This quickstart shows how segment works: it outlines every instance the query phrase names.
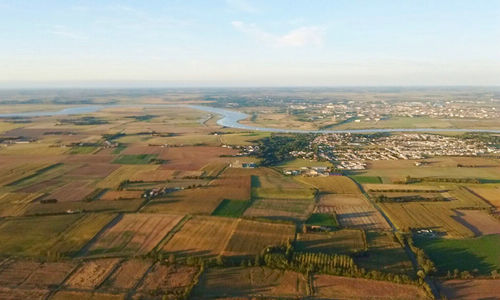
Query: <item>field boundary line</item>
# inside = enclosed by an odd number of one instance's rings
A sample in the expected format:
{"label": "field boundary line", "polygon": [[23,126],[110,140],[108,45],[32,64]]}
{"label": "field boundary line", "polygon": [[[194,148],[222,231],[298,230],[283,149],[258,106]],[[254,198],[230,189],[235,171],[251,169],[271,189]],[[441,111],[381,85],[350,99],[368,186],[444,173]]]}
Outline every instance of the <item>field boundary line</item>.
{"label": "field boundary line", "polygon": [[94,236],[94,237],[89,240],[74,256],[75,257],[83,257],[88,251],[93,244],[109,229],[115,225],[120,221],[122,220],[124,214],[123,213],[119,213],[116,217],[112,219],[109,223],[102,227]]}
{"label": "field boundary line", "polygon": [[185,223],[187,223],[194,216],[187,214],[189,215],[186,215],[181,219],[179,221],[176,225],[172,227],[172,228],[153,249],[151,252],[160,252],[161,250],[165,245],[175,234],[181,230]]}
{"label": "field boundary line", "polygon": [[81,262],[77,263],[73,270],[70,271],[65,277],[57,287],[49,292],[46,297],[45,300],[51,299],[58,291],[63,290],[66,283],[76,272],[83,264],[83,261],[79,261]]}
{"label": "field boundary line", "polygon": [[127,293],[126,292],[125,299],[132,299],[135,293],[136,295],[137,290],[142,284],[146,278],[147,276],[152,270],[159,262],[153,262],[148,268],[144,274],[141,277]]}
{"label": "field boundary line", "polygon": [[101,288],[104,283],[120,268],[127,259],[125,258],[121,260],[109,271],[109,272],[103,279],[100,283],[95,286],[94,289],[96,291]]}

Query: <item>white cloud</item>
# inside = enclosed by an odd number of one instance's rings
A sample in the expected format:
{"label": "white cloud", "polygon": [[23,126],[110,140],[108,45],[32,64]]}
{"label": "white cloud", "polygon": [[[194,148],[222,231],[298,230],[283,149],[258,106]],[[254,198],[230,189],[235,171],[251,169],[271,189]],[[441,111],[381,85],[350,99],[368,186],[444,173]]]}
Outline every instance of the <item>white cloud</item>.
{"label": "white cloud", "polygon": [[262,42],[265,42],[274,46],[293,47],[300,47],[312,45],[317,46],[323,44],[324,34],[324,28],[313,26],[303,26],[292,30],[282,35],[275,35],[261,29],[254,24],[249,24],[239,21],[233,21],[232,26],[239,31],[248,35]]}

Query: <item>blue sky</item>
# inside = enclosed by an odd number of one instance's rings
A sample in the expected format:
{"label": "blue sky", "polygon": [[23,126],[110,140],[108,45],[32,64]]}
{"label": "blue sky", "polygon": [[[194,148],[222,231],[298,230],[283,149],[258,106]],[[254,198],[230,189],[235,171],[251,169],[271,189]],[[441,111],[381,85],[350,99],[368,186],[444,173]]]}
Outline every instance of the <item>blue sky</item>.
{"label": "blue sky", "polygon": [[500,85],[500,1],[252,1],[248,0],[178,1],[29,1],[0,1],[0,86],[45,85],[121,85],[284,86],[405,85]]}

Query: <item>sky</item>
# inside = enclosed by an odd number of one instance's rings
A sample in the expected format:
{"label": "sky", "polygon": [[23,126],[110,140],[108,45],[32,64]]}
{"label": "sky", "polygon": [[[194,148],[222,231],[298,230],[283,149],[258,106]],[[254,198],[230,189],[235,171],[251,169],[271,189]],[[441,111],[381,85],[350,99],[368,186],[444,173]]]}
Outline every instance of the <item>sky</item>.
{"label": "sky", "polygon": [[344,1],[328,0],[290,1],[210,0],[87,1],[55,0],[0,0],[0,87],[22,87],[123,86],[127,87],[186,86],[355,86],[500,85],[500,1],[421,0],[395,1]]}

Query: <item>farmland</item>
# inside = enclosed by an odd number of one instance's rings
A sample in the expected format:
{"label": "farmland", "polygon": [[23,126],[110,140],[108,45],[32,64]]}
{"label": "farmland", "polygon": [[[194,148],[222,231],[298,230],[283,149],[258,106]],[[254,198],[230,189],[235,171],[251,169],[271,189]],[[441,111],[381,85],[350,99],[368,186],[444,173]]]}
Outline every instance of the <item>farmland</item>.
{"label": "farmland", "polygon": [[430,257],[434,261],[440,274],[444,274],[448,271],[452,272],[456,269],[463,271],[472,271],[476,268],[480,274],[489,274],[491,271],[500,269],[500,257],[497,250],[500,246],[500,235],[493,234],[475,238],[463,239],[426,239],[424,238],[416,240],[418,246],[423,248]]}
{"label": "farmland", "polygon": [[[5,111],[69,108],[75,105],[49,104],[52,96],[62,100],[117,104],[86,115],[60,115],[1,119],[0,131],[0,299],[251,299],[367,299],[372,298],[417,299],[429,297],[428,287],[419,280],[424,274],[427,282],[434,281],[448,298],[492,297],[495,270],[500,269],[497,252],[500,232],[499,159],[495,151],[486,149],[481,155],[443,156],[427,154],[418,159],[390,156],[364,157],[356,169],[345,168],[340,156],[330,159],[328,155],[345,151],[349,162],[357,161],[364,146],[355,140],[328,147],[312,141],[340,137],[365,140],[372,153],[385,153],[387,147],[372,141],[397,138],[393,150],[398,152],[407,133],[307,135],[244,130],[217,125],[219,115],[187,107],[142,106],[191,103],[248,111],[256,121],[280,126],[294,124],[302,128],[337,126],[332,119],[309,119],[309,113],[287,107],[286,98],[258,107],[245,105],[253,90],[247,89],[240,97],[218,96],[216,90],[193,92],[181,89],[166,92],[161,90],[127,96],[118,90],[106,95],[76,97],[61,91],[45,97],[19,95],[12,98],[40,99],[44,105],[2,106]],[[276,145],[277,160],[273,162],[264,156],[266,137],[274,141],[292,141]],[[495,136],[481,135],[488,147],[498,144]],[[464,132],[465,143],[476,150],[475,138]],[[422,274],[429,261],[437,266],[437,272]],[[433,141],[442,135],[421,133],[424,141]],[[325,92],[315,105],[332,98]],[[410,122],[412,118],[403,117],[389,122]],[[465,270],[473,277],[465,280]]]}
{"label": "farmland", "polygon": [[421,290],[414,286],[403,285],[385,282],[373,281],[362,279],[356,279],[324,275],[315,275],[314,280],[314,287],[317,292],[317,296],[321,298],[334,298],[359,299],[375,299],[380,298],[403,299],[426,299],[427,295]]}
{"label": "farmland", "polygon": [[222,253],[226,246],[237,225],[238,221],[234,219],[211,217],[201,217],[194,217],[184,224],[179,232],[175,233],[173,237],[166,243],[162,250],[168,253],[172,253],[178,256],[188,255],[191,256],[206,256],[211,257],[216,256]]}
{"label": "farmland", "polygon": [[180,220],[181,216],[158,214],[153,215],[149,214],[125,214],[117,223],[110,227],[98,237],[96,241],[90,246],[86,254],[90,256],[97,255],[105,255],[121,253],[122,254],[133,254],[137,255],[146,254],[152,250],[163,238]]}

